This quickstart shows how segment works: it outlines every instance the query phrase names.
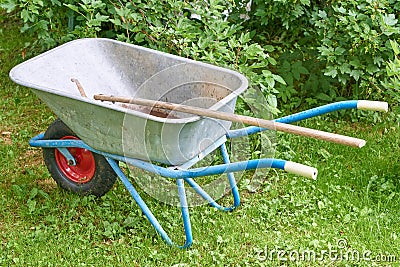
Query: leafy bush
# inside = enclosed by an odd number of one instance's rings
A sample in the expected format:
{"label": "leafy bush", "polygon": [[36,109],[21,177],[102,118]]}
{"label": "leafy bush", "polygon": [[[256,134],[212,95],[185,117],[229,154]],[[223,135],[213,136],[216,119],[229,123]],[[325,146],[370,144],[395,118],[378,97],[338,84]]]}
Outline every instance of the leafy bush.
{"label": "leafy bush", "polygon": [[393,108],[397,108],[398,113],[400,117],[400,108],[399,110],[400,102],[400,46],[397,41],[389,40],[395,56],[393,60],[388,61],[386,68],[388,77],[381,83],[386,89],[385,93],[389,96],[388,98],[392,100],[390,103]]}
{"label": "leafy bush", "polygon": [[[272,111],[277,112],[276,105],[276,99],[272,92],[276,83],[284,83],[283,79],[269,70],[277,61],[268,54],[274,50],[274,46],[262,46],[253,41],[251,34],[239,23],[233,23],[227,20],[227,16],[224,11],[232,8],[228,2],[216,0],[208,2],[200,1],[191,3],[171,0],[162,2],[157,1],[121,0],[116,2],[105,0],[83,0],[78,3],[74,1],[68,1],[62,4],[55,0],[10,0],[5,4],[1,5],[10,11],[18,9],[25,24],[22,31],[31,31],[37,35],[37,44],[46,49],[75,38],[90,37],[106,37],[140,45],[198,60],[238,70],[249,78],[252,87],[256,86],[260,88],[266,97]],[[40,8],[46,12],[39,12]]]}
{"label": "leafy bush", "polygon": [[[231,17],[232,20],[239,21],[244,19],[248,28],[250,28],[258,33],[258,38],[267,42],[276,42],[281,44],[287,42],[287,45],[293,45],[290,41],[297,42],[300,35],[309,28],[308,18],[311,12],[313,4],[310,0],[278,0],[274,1],[256,0],[251,1],[251,7],[249,8],[248,3],[249,1],[236,0],[235,8]],[[291,36],[288,35],[290,32]]]}
{"label": "leafy bush", "polygon": [[400,4],[396,1],[391,0],[389,1],[354,0],[352,1],[344,1],[332,4],[329,9],[321,10],[314,13],[312,20],[317,29],[316,34],[319,41],[317,48],[319,52],[318,59],[325,61],[326,65],[323,71],[325,75],[335,78],[343,85],[351,86],[354,85],[350,94],[356,97],[361,96],[367,97],[376,93],[380,94],[382,89],[380,82],[386,74],[385,62],[394,57],[389,44],[389,38],[398,38],[400,35],[400,24],[395,14],[400,11]]}
{"label": "leafy bush", "polygon": [[278,112],[277,102],[282,103],[282,109],[291,110],[297,109],[302,105],[308,106],[349,98],[359,98],[380,99],[393,96],[387,92],[382,82],[387,79],[386,65],[395,58],[389,40],[398,40],[400,36],[400,23],[398,19],[400,4],[397,0],[354,0],[344,1],[276,0],[272,1],[254,0],[250,3],[246,0],[225,1],[221,0],[199,1],[182,1],[168,0],[164,1],[120,0],[116,1],[102,0],[61,1],[55,0],[6,0],[0,5],[9,12],[17,10],[24,24],[21,30],[36,37],[34,44],[44,50],[73,39],[85,37],[107,37],[144,46],[238,70],[248,77],[252,87],[257,86],[262,90],[274,112]]}
{"label": "leafy bush", "polygon": [[386,76],[386,62],[394,57],[388,39],[398,40],[400,36],[400,24],[397,17],[400,10],[400,2],[393,0],[374,1],[370,0],[330,1],[286,0],[269,1],[261,0],[254,0],[250,10],[246,8],[242,1],[238,1],[234,19],[238,20],[242,14],[246,14],[245,27],[254,34],[258,43],[273,45],[276,49],[278,61],[276,72],[286,80],[287,86],[278,86],[276,89],[279,100],[285,104],[285,108],[291,110],[303,104],[307,106],[322,102],[327,102],[349,98],[361,98],[380,99],[387,95],[380,81]]}
{"label": "leafy bush", "polygon": [[[0,7],[4,8],[9,13],[17,10],[23,23],[21,30],[22,33],[26,34],[30,34],[35,37],[36,41],[31,45],[35,46],[39,45],[42,50],[48,49],[53,47],[72,38],[71,36],[68,36],[68,23],[70,23],[73,15],[68,10],[68,8],[63,5],[63,3],[57,0],[7,0],[0,4]],[[64,3],[75,2],[72,0],[68,0]]]}

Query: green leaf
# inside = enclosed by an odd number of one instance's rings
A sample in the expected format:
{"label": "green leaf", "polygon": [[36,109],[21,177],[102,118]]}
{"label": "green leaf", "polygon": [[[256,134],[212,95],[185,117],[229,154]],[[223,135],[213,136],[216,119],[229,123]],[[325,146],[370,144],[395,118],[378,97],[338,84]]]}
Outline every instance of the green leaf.
{"label": "green leaf", "polygon": [[51,0],[51,3],[54,5],[61,6],[62,4],[60,1],[56,0]]}
{"label": "green leaf", "polygon": [[250,47],[249,45],[245,51],[248,56],[249,54],[249,58],[255,58],[261,56],[264,52],[263,48],[258,44],[251,44]]}
{"label": "green leaf", "polygon": [[38,203],[34,200],[28,199],[27,204],[29,212],[29,213],[33,213],[36,209],[36,204]]}
{"label": "green leaf", "polygon": [[251,40],[250,33],[247,33],[243,34],[243,32],[239,38],[239,42],[242,44],[245,44],[249,42]]}
{"label": "green leaf", "polygon": [[283,61],[281,68],[281,72],[285,73],[290,72],[291,68],[291,66],[290,62],[285,60],[286,61]]}
{"label": "green leaf", "polygon": [[275,85],[275,79],[271,76],[267,76],[266,78],[265,76],[265,81],[266,81],[269,87],[273,88]]}
{"label": "green leaf", "polygon": [[366,70],[369,74],[373,74],[377,72],[379,72],[379,67],[373,64],[369,64],[366,69]]}
{"label": "green leaf", "polygon": [[347,12],[345,8],[341,7],[340,7],[335,10],[338,12],[343,14],[347,14],[345,13]]}
{"label": "green leaf", "polygon": [[30,199],[31,199],[35,198],[38,193],[38,188],[34,187],[34,189],[33,187],[30,193],[29,198]]}
{"label": "green leaf", "polygon": [[267,97],[267,101],[269,105],[273,107],[277,107],[277,99],[275,95],[269,94]]}
{"label": "green leaf", "polygon": [[79,7],[71,4],[65,4],[65,6],[78,13],[79,13]]}
{"label": "green leaf", "polygon": [[41,0],[35,0],[34,3],[37,4],[42,7],[44,6],[44,2]]}
{"label": "green leaf", "polygon": [[322,56],[327,56],[333,54],[333,48],[329,47],[329,48],[325,46],[321,46],[323,47],[318,47],[318,49],[321,53]]}
{"label": "green leaf", "polygon": [[109,21],[115,25],[117,26],[121,26],[122,24],[121,25],[121,20],[117,18],[115,19],[110,19]]}
{"label": "green leaf", "polygon": [[274,75],[272,75],[275,80],[276,81],[284,85],[286,85],[286,83],[282,77],[278,75],[272,74]]}
{"label": "green leaf", "polygon": [[352,66],[357,68],[361,66],[360,60],[357,58],[353,58],[353,60],[352,60],[348,63]]}
{"label": "green leaf", "polygon": [[327,14],[324,10],[320,10],[318,13],[318,16],[322,19],[327,19]]}
{"label": "green leaf", "polygon": [[339,69],[341,74],[350,73],[351,69],[350,70],[350,65],[347,63],[343,63],[345,64],[340,65]]}
{"label": "green leaf", "polygon": [[341,47],[337,47],[335,50],[335,55],[341,55],[347,50]]}
{"label": "green leaf", "polygon": [[146,34],[144,34],[140,32],[136,34],[134,38],[137,43],[140,43],[144,41],[145,35]]}
{"label": "green leaf", "polygon": [[301,64],[304,64],[300,61],[298,61],[293,64],[292,64],[291,68],[291,72],[296,80],[300,80],[301,73],[302,74],[307,74],[309,73],[307,69]]}
{"label": "green leaf", "polygon": [[294,78],[292,73],[290,72],[286,73],[285,72],[284,78],[287,84],[289,85],[293,85]]}
{"label": "green leaf", "polygon": [[295,68],[293,70],[292,68],[292,73],[294,78],[298,81],[300,80],[301,73],[300,75],[299,69]]}
{"label": "green leaf", "polygon": [[6,9],[6,12],[9,13],[15,10],[16,6],[15,2],[10,0],[4,3],[1,3],[0,6],[1,8]]}
{"label": "green leaf", "polygon": [[332,66],[328,71],[324,72],[324,75],[329,76],[333,78],[334,78],[336,77],[338,73],[337,69],[333,68]]}
{"label": "green leaf", "polygon": [[27,9],[23,9],[25,10],[22,10],[20,16],[21,14],[21,17],[25,23],[29,21],[33,22],[32,13],[30,13]]}
{"label": "green leaf", "polygon": [[399,55],[400,54],[400,50],[399,45],[396,41],[392,40],[390,40],[390,43],[392,48],[395,55]]}
{"label": "green leaf", "polygon": [[262,70],[262,74],[265,76],[272,76],[272,72],[268,70]]}
{"label": "green leaf", "polygon": [[394,14],[387,14],[389,15],[384,15],[383,18],[384,23],[389,26],[394,26],[396,25],[398,20],[396,19]]}
{"label": "green leaf", "polygon": [[277,63],[275,59],[271,57],[268,56],[267,58],[268,62],[272,65],[276,65]]}
{"label": "green leaf", "polygon": [[358,70],[353,70],[350,72],[350,76],[352,77],[357,81],[358,81],[360,77],[363,73],[362,71]]}
{"label": "green leaf", "polygon": [[273,52],[275,49],[275,47],[271,45],[267,45],[263,46],[266,51],[269,52]]}
{"label": "green leaf", "polygon": [[316,98],[321,100],[328,101],[326,102],[332,101],[332,98],[326,94],[324,93],[320,93],[316,95]]}

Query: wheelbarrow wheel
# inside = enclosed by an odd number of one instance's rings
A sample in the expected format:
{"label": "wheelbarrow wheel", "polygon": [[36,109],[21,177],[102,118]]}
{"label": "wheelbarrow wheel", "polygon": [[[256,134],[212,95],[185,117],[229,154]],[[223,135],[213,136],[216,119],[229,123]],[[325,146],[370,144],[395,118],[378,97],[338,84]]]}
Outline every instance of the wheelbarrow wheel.
{"label": "wheelbarrow wheel", "polygon": [[[67,148],[75,160],[76,165],[71,165],[58,149],[52,148],[43,148],[43,155],[45,163],[52,177],[60,187],[66,190],[71,191],[80,195],[94,195],[98,197],[102,196],[110,190],[114,184],[117,176],[105,158],[105,157],[82,148],[73,148]],[[44,139],[48,140],[71,139],[80,140],[73,131],[59,119],[57,119],[50,125],[44,135]]]}

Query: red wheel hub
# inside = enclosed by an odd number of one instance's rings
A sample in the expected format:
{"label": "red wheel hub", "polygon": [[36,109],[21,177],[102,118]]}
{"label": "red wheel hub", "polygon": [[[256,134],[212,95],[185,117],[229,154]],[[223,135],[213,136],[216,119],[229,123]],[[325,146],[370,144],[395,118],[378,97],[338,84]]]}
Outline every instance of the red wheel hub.
{"label": "red wheel hub", "polygon": [[[96,168],[95,162],[93,154],[89,150],[81,148],[68,148],[68,150],[74,158],[76,163],[76,166],[69,165],[68,161],[57,148],[55,151],[55,157],[57,164],[62,172],[67,178],[76,183],[83,184],[91,181],[94,175]],[[66,136],[60,139],[69,139],[80,140],[79,138],[72,136]]]}

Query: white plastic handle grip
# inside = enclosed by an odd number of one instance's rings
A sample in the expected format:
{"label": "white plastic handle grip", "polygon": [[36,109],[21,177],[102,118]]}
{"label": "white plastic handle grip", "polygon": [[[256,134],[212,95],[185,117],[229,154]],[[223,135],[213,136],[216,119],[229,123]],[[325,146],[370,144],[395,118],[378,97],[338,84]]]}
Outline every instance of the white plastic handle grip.
{"label": "white plastic handle grip", "polygon": [[363,100],[359,100],[357,103],[357,109],[366,110],[378,111],[382,111],[387,112],[388,110],[388,104],[387,102],[375,101]]}
{"label": "white plastic handle grip", "polygon": [[290,173],[298,175],[309,178],[316,179],[318,172],[319,171],[315,168],[301,164],[289,161],[286,161],[284,168],[284,170]]}

